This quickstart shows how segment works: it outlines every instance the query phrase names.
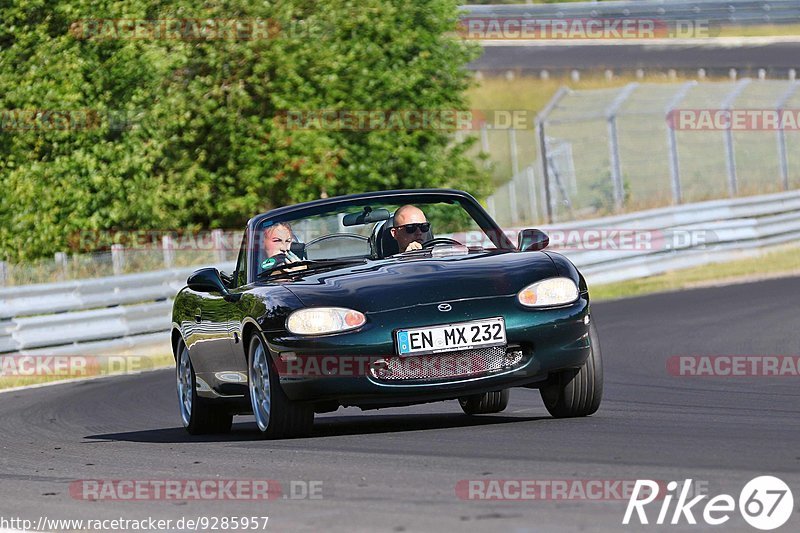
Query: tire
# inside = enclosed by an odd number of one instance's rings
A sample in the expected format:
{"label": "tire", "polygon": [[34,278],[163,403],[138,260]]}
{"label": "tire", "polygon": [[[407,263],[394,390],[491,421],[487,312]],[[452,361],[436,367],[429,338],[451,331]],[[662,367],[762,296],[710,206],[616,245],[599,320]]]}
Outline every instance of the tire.
{"label": "tire", "polygon": [[510,389],[503,389],[503,390],[468,396],[459,398],[459,403],[464,413],[471,415],[488,414],[502,412],[507,406],[509,401],[510,393]]}
{"label": "tire", "polygon": [[186,344],[181,340],[178,345],[178,349],[176,365],[176,377],[179,407],[183,426],[191,435],[228,433],[231,428],[233,415],[218,406],[211,405],[208,400],[198,397],[196,377]]}
{"label": "tire", "polygon": [[280,385],[278,375],[267,348],[260,335],[256,334],[251,339],[248,354],[248,385],[253,412],[257,425],[262,437],[270,439],[305,436],[312,432],[314,416],[313,406],[294,402],[288,399]]}
{"label": "tire", "polygon": [[540,388],[541,397],[549,413],[556,418],[579,417],[587,416],[596,412],[600,406],[603,390],[603,370],[601,353],[598,335],[593,322],[589,329],[590,351],[589,356],[584,364],[578,369],[565,370],[551,377],[551,382]]}

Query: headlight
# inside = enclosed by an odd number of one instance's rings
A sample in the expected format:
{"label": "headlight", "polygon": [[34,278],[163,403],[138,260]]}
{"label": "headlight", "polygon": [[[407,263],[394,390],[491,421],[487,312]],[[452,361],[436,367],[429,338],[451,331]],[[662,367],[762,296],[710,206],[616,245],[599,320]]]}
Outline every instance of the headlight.
{"label": "headlight", "polygon": [[563,277],[556,277],[540,281],[532,284],[526,287],[518,293],[517,298],[520,303],[527,307],[545,307],[569,304],[578,299],[579,293],[577,286],[571,279]]}
{"label": "headlight", "polygon": [[319,335],[346,331],[360,327],[365,323],[366,319],[362,313],[351,309],[334,307],[318,307],[297,310],[288,317],[286,326],[291,333],[299,335]]}

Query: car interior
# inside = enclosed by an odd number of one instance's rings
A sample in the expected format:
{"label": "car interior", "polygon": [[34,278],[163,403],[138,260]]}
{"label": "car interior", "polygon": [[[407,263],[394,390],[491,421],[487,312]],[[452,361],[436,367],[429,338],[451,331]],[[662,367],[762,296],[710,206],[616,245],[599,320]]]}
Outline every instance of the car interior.
{"label": "car interior", "polygon": [[[322,236],[305,243],[297,241],[292,242],[290,246],[291,252],[302,260],[317,260],[332,259],[344,257],[360,257],[385,258],[399,253],[398,243],[391,234],[390,230],[394,225],[393,213],[388,219],[379,221],[374,225],[369,237],[348,233],[335,233]],[[435,238],[430,230],[423,235],[424,242]],[[353,224],[364,224],[359,221]],[[295,233],[294,238],[298,238]]]}

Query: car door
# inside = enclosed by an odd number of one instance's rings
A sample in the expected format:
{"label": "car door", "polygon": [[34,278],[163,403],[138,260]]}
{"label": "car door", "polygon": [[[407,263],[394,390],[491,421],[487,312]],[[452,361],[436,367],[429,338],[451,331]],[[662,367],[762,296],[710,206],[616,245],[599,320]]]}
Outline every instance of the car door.
{"label": "car door", "polygon": [[233,355],[231,347],[234,334],[231,327],[232,306],[236,304],[225,299],[222,293],[216,292],[201,292],[188,290],[184,293],[185,299],[185,308],[188,316],[182,325],[185,340],[191,356],[193,366],[198,377],[223,370],[229,365]]}

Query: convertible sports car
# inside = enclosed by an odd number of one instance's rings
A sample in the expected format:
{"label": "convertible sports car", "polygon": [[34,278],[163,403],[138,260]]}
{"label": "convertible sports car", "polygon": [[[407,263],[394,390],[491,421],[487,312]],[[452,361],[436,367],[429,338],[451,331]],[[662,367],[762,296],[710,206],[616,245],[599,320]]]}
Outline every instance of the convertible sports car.
{"label": "convertible sports car", "polygon": [[[231,276],[209,267],[194,272],[173,303],[172,335],[181,419],[191,434],[229,432],[233,415],[252,413],[263,436],[271,438],[298,436],[310,433],[315,413],[335,411],[342,405],[368,409],[457,399],[467,415],[496,413],[506,408],[511,387],[538,388],[547,410],[555,417],[589,416],[598,409],[602,394],[602,363],[596,331],[591,321],[588,292],[584,278],[570,261],[557,253],[541,251],[549,244],[546,234],[532,228],[519,232],[516,247],[474,198],[463,191],[434,189],[374,192],[319,200],[275,209],[249,220],[235,269]],[[410,204],[421,210],[427,223],[395,224],[394,215],[399,208]],[[410,239],[422,244],[404,249]]]}

